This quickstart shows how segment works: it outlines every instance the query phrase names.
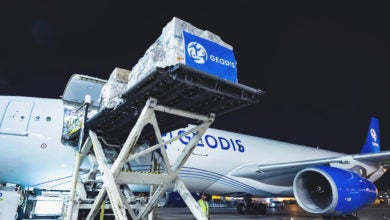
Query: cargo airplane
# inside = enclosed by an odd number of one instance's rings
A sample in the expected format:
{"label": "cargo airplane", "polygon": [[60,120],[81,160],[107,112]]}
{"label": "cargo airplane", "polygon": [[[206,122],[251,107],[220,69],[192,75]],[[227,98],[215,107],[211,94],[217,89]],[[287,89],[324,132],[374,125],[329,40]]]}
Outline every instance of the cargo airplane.
{"label": "cargo airplane", "polygon": [[[301,207],[308,212],[325,216],[338,215],[356,215],[357,210],[373,202],[377,195],[377,189],[374,184],[387,170],[390,162],[390,151],[380,151],[380,140],[378,119],[372,118],[369,127],[366,142],[360,152],[352,155],[258,137],[210,128],[205,132],[194,151],[179,173],[180,177],[191,192],[205,192],[210,194],[221,195],[264,197],[293,196]],[[98,112],[98,100],[101,89],[106,81],[94,78],[89,80],[69,82],[63,95],[60,99],[13,96],[0,96],[0,172],[0,183],[12,183],[25,187],[45,189],[69,189],[72,175],[77,147],[65,141],[64,136],[71,128],[67,127],[71,111],[83,102],[85,94],[91,95],[93,105],[89,114]],[[165,146],[169,158],[177,156],[179,150],[183,149],[191,135],[187,135]],[[238,212],[244,213],[253,208],[253,204],[249,200],[238,205]],[[185,132],[190,126],[165,133],[163,139]],[[88,164],[81,166],[88,170]],[[255,208],[262,209],[261,205]]]}

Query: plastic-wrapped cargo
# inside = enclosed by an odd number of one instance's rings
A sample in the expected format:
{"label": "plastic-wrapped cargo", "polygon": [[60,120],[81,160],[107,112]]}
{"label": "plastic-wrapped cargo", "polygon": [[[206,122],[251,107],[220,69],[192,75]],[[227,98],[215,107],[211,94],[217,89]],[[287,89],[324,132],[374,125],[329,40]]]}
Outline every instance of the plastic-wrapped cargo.
{"label": "plastic-wrapped cargo", "polygon": [[128,81],[128,89],[147,76],[157,67],[164,67],[181,63],[202,71],[236,83],[238,82],[237,77],[237,63],[234,56],[233,47],[225,42],[217,35],[209,31],[198,29],[189,23],[175,17],[163,28],[162,33],[159,37],[147,50],[144,55],[131,70],[131,74]]}
{"label": "plastic-wrapped cargo", "polygon": [[128,80],[130,73],[130,71],[125,69],[119,68],[115,68],[111,74],[107,82],[102,88],[100,99],[100,109],[104,108],[113,108],[123,102],[123,100],[120,96],[126,91],[127,87]]}

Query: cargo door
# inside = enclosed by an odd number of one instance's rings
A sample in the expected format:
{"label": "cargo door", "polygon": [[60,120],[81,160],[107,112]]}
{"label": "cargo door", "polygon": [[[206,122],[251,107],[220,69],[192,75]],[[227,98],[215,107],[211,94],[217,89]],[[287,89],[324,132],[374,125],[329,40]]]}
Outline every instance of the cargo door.
{"label": "cargo door", "polygon": [[97,108],[99,105],[99,101],[101,93],[102,88],[106,81],[88,76],[77,74],[73,74],[71,78],[69,79],[62,97],[66,105],[70,105],[78,107],[84,102],[86,95],[90,95],[92,103],[92,108]]}
{"label": "cargo door", "polygon": [[27,135],[28,133],[28,127],[30,119],[31,114],[34,104],[33,102],[20,101],[16,100],[10,100],[3,115],[1,119],[0,129],[0,133],[4,134],[19,135]]}

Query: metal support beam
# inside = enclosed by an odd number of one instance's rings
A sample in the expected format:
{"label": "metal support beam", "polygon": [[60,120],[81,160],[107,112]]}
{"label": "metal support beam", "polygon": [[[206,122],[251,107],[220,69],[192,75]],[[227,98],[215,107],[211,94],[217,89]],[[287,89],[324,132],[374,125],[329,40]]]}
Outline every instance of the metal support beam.
{"label": "metal support beam", "polygon": [[[137,121],[130,132],[119,154],[110,168],[104,153],[103,147],[94,131],[89,130],[89,137],[85,146],[79,156],[81,162],[92,147],[98,164],[98,168],[102,174],[104,186],[100,191],[95,200],[87,217],[87,220],[94,219],[99,212],[99,209],[106,200],[108,195],[110,206],[114,213],[116,220],[122,220],[127,219],[126,210],[128,211],[132,219],[150,219],[153,215],[153,208],[156,207],[158,200],[172,184],[179,193],[197,219],[206,219],[205,215],[198,204],[178,176],[179,172],[196,147],[199,141],[214,120],[214,113],[208,116],[169,107],[158,105],[156,99],[150,98],[146,103]],[[200,125],[195,126],[187,131],[174,137],[167,141],[163,141],[155,111],[160,111],[169,114],[185,117],[203,121]],[[165,172],[161,173],[157,172],[142,173],[138,172],[124,172],[123,169],[128,163],[142,156],[153,153],[158,150],[160,157],[158,166],[163,167]],[[150,185],[150,196],[147,204],[139,209],[138,216],[129,204],[130,200],[134,199],[134,196],[127,184],[143,184]],[[152,124],[157,142],[155,145],[133,154],[132,153],[143,130],[147,124]],[[188,134],[194,134],[174,163],[170,162],[164,146]],[[120,186],[125,187],[122,194]],[[151,162],[152,166],[156,165]]]}
{"label": "metal support beam", "polygon": [[193,197],[189,191],[185,186],[183,182],[178,178],[177,177],[174,181],[174,185],[175,189],[180,195],[184,201],[187,205],[187,206],[191,211],[197,220],[198,219],[205,219],[207,220],[207,216],[206,215],[202,210],[198,203]]}
{"label": "metal support beam", "polygon": [[[212,122],[212,120],[210,121],[206,121],[202,123],[202,124],[198,126],[198,130],[188,143],[173,165],[172,168],[173,173],[170,174],[169,177],[170,178],[168,183],[160,186],[156,189],[154,194],[151,197],[148,203],[145,207],[140,213],[140,216],[142,220],[151,210],[158,201],[158,199],[163,195],[161,194],[165,193],[169,186],[177,177],[178,173],[193,151],[201,138]],[[196,216],[200,216],[203,214],[199,213],[196,213]],[[194,206],[199,206],[197,203],[195,204],[190,204]],[[193,212],[197,212],[194,208]],[[199,209],[200,211],[200,206]]]}
{"label": "metal support beam", "polygon": [[[89,135],[91,138],[93,145],[93,149],[95,153],[99,166],[103,176],[104,188],[106,190],[101,190],[99,194],[104,192],[102,191],[107,191],[107,193],[111,202],[111,206],[115,216],[115,220],[127,220],[125,206],[118,186],[115,181],[113,174],[107,164],[106,159],[103,148],[98,140],[97,135],[93,131],[89,131]],[[94,215],[98,209],[102,205],[101,203],[105,200],[96,200],[92,207],[91,211],[87,217],[87,220],[94,219]]]}
{"label": "metal support beam", "polygon": [[[111,182],[111,178],[115,179],[119,174],[120,171],[125,164],[128,157],[132,149],[135,145],[141,133],[144,126],[148,123],[147,119],[150,118],[152,111],[151,107],[156,103],[156,99],[149,99],[146,104],[141,113],[136,123],[130,133],[122,149],[114,163],[111,168],[109,173],[111,177],[106,176],[106,180]],[[90,213],[97,213],[99,208],[104,200],[95,200]],[[99,192],[98,196],[107,194],[107,187],[105,187]],[[116,202],[119,197],[120,200],[120,196],[115,198],[110,199],[111,202]],[[96,143],[97,144],[101,145],[96,136]],[[96,134],[94,132],[90,131],[90,136]],[[93,219],[93,215],[91,215],[91,217],[86,220]],[[117,220],[121,214],[118,211],[118,216]],[[123,204],[117,206],[123,207]],[[103,154],[104,156],[104,151]],[[94,145],[95,146],[95,142]]]}
{"label": "metal support beam", "polygon": [[[72,179],[71,192],[70,192],[68,204],[65,215],[65,219],[68,220],[77,219],[78,215],[77,217],[78,208],[74,206],[78,205],[79,199],[76,195],[77,187],[78,189],[78,184],[76,184],[80,181],[80,177],[79,170],[80,172],[80,167],[85,157],[85,156],[90,149],[92,145],[90,138],[87,138],[81,149],[81,150],[76,152],[76,156],[73,174]],[[76,211],[73,210],[75,209]]]}

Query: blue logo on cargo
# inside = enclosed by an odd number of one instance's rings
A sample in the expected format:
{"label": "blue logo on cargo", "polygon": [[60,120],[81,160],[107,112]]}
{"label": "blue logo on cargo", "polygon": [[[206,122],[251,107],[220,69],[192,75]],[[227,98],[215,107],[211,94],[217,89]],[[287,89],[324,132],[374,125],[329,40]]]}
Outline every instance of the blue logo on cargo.
{"label": "blue logo on cargo", "polygon": [[204,39],[183,31],[183,35],[184,39],[186,56],[185,60],[185,64],[205,72],[211,74],[215,75],[221,78],[235,82],[237,82],[237,73],[236,62],[233,51],[218,44],[208,40]]}
{"label": "blue logo on cargo", "polygon": [[187,51],[189,55],[193,60],[195,63],[200,64],[204,64],[207,60],[207,52],[204,47],[200,44],[196,42],[190,42],[187,46]]}

